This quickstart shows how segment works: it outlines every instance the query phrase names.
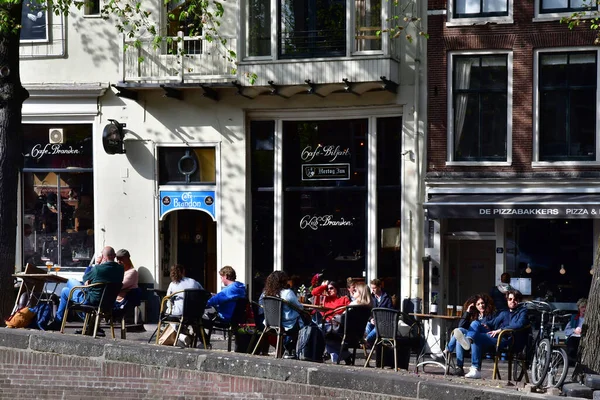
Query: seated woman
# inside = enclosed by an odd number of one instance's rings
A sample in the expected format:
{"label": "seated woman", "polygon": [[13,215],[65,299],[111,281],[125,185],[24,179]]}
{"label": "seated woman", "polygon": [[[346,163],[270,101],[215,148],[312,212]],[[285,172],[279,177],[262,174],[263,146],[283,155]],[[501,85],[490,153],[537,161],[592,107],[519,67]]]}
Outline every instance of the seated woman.
{"label": "seated woman", "polygon": [[[167,296],[170,296],[174,293],[187,289],[203,289],[202,285],[193,279],[185,276],[185,267],[180,264],[175,264],[170,269],[170,274],[171,282],[168,287],[167,292]],[[182,315],[183,309],[184,293],[176,294],[167,305],[168,314],[169,313],[176,316]]]}
{"label": "seated woman", "polygon": [[[283,314],[282,325],[287,335],[284,340],[284,346],[285,352],[283,358],[296,358],[296,353],[295,349],[299,330],[305,325],[300,314],[297,310],[283,302]],[[293,290],[288,288],[288,277],[286,273],[282,271],[273,271],[266,279],[263,295],[266,296],[278,297],[295,306],[297,309],[302,310],[302,306]],[[260,303],[263,296],[261,296]]]}
{"label": "seated woman", "polygon": [[[488,294],[483,293],[472,296],[468,298],[463,307],[464,312],[455,331],[459,329],[465,336],[472,321],[479,321],[482,325],[486,325],[495,315],[496,311],[493,301]],[[460,376],[465,376],[463,367],[464,363],[464,350],[461,346],[457,346],[457,339],[454,333],[445,349],[442,353],[433,356],[440,362],[445,362],[450,353],[456,351],[456,368],[453,375]]]}
{"label": "seated woman", "polygon": [[576,361],[578,348],[581,337],[581,333],[586,311],[587,303],[587,298],[580,298],[577,302],[578,313],[572,316],[571,319],[565,328],[565,335],[567,339],[566,343],[567,347],[567,354],[569,359],[569,363],[573,363]]}
{"label": "seated woman", "polygon": [[[347,365],[353,364],[352,355],[345,349],[342,354],[338,354],[343,332],[343,327],[339,325],[343,318],[343,313],[345,313],[345,309],[341,309],[342,314],[336,313],[336,316],[324,324],[324,328],[326,333],[326,350],[330,355],[332,363],[337,363],[338,359],[339,358],[343,359]],[[372,306],[370,292],[364,283],[355,283],[354,300],[347,305],[352,306],[365,306],[370,308]]]}
{"label": "seated woman", "polygon": [[[311,293],[316,299],[318,296],[325,295],[323,306],[331,310],[324,315],[325,321],[329,321],[336,315],[340,314],[345,310],[341,308],[350,304],[350,299],[346,296],[339,296],[340,288],[337,282],[333,281],[324,280],[321,284],[313,289]],[[317,323],[320,323],[322,316],[317,313]]]}

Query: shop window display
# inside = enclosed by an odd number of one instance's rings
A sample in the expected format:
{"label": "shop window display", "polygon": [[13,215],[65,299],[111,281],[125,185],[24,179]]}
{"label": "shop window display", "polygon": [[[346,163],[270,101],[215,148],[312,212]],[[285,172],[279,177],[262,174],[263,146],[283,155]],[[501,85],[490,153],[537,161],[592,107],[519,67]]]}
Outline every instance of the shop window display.
{"label": "shop window display", "polygon": [[86,267],[93,257],[94,246],[93,175],[92,171],[91,126],[85,125],[68,125],[61,128],[64,135],[59,141],[49,138],[48,132],[55,128],[45,125],[25,125],[24,130],[24,148],[25,162],[22,177],[22,222],[23,264],[30,263],[40,265],[51,263],[65,267]]}

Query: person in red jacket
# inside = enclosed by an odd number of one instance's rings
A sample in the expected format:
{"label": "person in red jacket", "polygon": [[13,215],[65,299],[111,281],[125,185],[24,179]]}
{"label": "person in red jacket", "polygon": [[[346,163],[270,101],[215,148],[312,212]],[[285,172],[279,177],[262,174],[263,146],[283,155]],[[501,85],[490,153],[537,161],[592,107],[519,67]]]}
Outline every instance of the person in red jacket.
{"label": "person in red jacket", "polygon": [[333,281],[324,280],[321,284],[312,290],[311,294],[317,298],[322,295],[325,295],[324,307],[332,310],[342,308],[334,312],[330,310],[324,314],[325,320],[328,321],[332,319],[336,315],[344,312],[343,306],[346,306],[350,304],[350,299],[346,296],[339,296],[340,287],[337,282]]}

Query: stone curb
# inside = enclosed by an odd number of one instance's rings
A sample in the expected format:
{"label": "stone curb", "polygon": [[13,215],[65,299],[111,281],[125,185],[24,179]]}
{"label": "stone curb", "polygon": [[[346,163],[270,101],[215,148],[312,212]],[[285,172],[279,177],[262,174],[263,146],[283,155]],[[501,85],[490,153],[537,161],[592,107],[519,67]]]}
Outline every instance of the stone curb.
{"label": "stone curb", "polygon": [[425,378],[385,370],[357,367],[344,367],[291,360],[276,359],[269,357],[195,349],[183,349],[139,343],[66,334],[20,329],[1,328],[0,333],[0,347],[85,357],[94,357],[103,358],[107,361],[121,362],[198,371],[269,380],[351,390],[361,392],[417,399],[453,399],[505,400],[538,399],[557,400],[563,397],[545,395],[493,388],[482,385],[478,385],[476,381],[468,384],[450,382],[446,380]]}

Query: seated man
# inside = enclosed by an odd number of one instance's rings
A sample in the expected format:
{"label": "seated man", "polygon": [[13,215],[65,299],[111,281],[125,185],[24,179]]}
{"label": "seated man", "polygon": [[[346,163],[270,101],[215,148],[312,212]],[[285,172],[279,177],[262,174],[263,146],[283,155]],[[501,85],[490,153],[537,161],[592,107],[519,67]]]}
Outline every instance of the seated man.
{"label": "seated man", "polygon": [[[107,261],[96,266],[83,276],[83,280],[86,285],[97,283],[103,283],[122,282],[124,275],[124,268],[119,264],[114,261],[116,256],[115,251],[112,247],[108,246],[103,249],[102,256]],[[48,330],[59,330],[61,326],[67,306],[69,294],[74,285],[76,287],[79,282],[75,280],[70,280],[65,288],[61,290],[60,302],[53,322],[48,326]],[[87,290],[85,294],[83,290],[77,289],[71,298],[74,302],[95,305],[99,304],[101,297],[103,288],[99,287],[94,287]]]}
{"label": "seated man", "polygon": [[244,284],[236,281],[236,274],[234,269],[228,265],[220,269],[219,273],[221,281],[224,286],[220,292],[211,297],[207,303],[207,308],[212,307],[216,310],[218,316],[222,321],[227,322],[231,320],[236,304],[235,300],[246,297],[246,288]]}
{"label": "seated man", "polygon": [[[393,309],[392,301],[390,297],[382,288],[382,284],[381,280],[376,278],[376,279],[371,280],[370,285],[372,304],[372,308],[388,308]],[[365,330],[367,346],[370,347],[372,346],[376,339],[375,321],[371,317],[366,326]]]}
{"label": "seated man", "polygon": [[[455,330],[454,333],[457,341],[463,349],[467,350],[471,349],[472,364],[470,370],[464,378],[481,379],[481,364],[483,352],[492,348],[495,348],[498,334],[505,329],[521,329],[528,325],[527,309],[525,305],[520,303],[522,300],[522,295],[520,291],[516,290],[508,290],[506,295],[508,310],[503,311],[485,324],[478,320],[473,321],[470,325],[466,335],[466,337],[461,330]],[[526,342],[528,332],[521,332],[515,335],[513,347],[514,350],[522,349]],[[503,338],[507,343],[501,343],[500,348],[508,346],[509,338]]]}
{"label": "seated man", "polygon": [[138,271],[134,267],[131,261],[130,257],[130,253],[126,249],[122,249],[116,252],[116,257],[117,263],[123,266],[124,270],[124,276],[121,289],[117,297],[117,302],[123,302],[128,292],[134,289],[138,288]]}

